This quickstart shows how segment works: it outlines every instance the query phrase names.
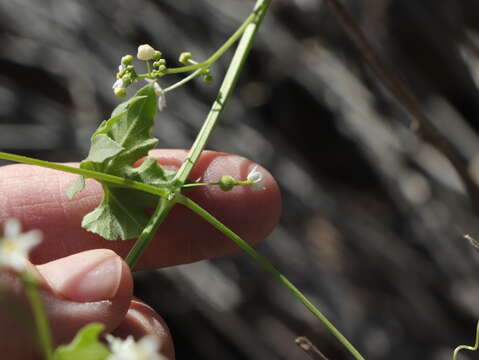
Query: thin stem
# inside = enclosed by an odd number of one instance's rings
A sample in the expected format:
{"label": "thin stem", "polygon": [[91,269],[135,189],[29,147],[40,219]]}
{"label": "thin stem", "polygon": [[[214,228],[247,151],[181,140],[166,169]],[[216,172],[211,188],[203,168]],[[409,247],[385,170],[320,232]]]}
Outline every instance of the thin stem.
{"label": "thin stem", "polygon": [[30,302],[39,339],[40,344],[45,360],[53,360],[53,348],[51,335],[47,317],[45,311],[42,300],[40,298],[37,281],[38,280],[28,273],[23,273],[21,277],[25,288],[26,294]]}
{"label": "thin stem", "polygon": [[255,13],[251,13],[247,18],[231,37],[227,41],[209,58],[203,62],[185,66],[175,68],[171,68],[166,71],[166,74],[170,74],[186,72],[192,71],[209,67],[221,57],[240,37],[243,33],[249,24],[253,21],[255,17]]}
{"label": "thin stem", "polygon": [[181,86],[200,75],[202,71],[202,69],[199,69],[197,70],[188,76],[174,84],[163,90],[163,93],[166,93],[175,89]]}
{"label": "thin stem", "polygon": [[364,360],[363,356],[356,349],[326,317],[320,310],[316,308],[304,294],[272,265],[265,257],[260,254],[250,245],[235,233],[228,228],[212,215],[195,202],[180,193],[177,197],[179,203],[180,203],[196,213],[222,233],[231,239],[244,251],[260,264],[263,268],[269,272],[297,298],[304,304],[306,308],[322,322],[329,330],[350,352],[356,360]]}
{"label": "thin stem", "polygon": [[413,130],[425,141],[432,145],[448,159],[457,172],[463,183],[471,199],[472,205],[477,212],[479,212],[479,188],[476,182],[472,178],[468,169],[467,161],[458,149],[442,134],[437,130],[433,123],[424,112],[418,102],[404,84],[386,64],[374,49],[361,29],[357,24],[350,13],[340,0],[325,0],[330,7],[337,18],[339,23],[358,49],[368,64],[377,75],[380,81],[396,100],[409,114],[413,120],[412,125]]}
{"label": "thin stem", "polygon": [[184,189],[192,188],[196,187],[207,186],[212,186],[219,185],[219,183],[186,183],[188,184],[183,184],[181,188]]}
{"label": "thin stem", "polygon": [[91,178],[101,182],[142,191],[162,197],[168,197],[169,191],[163,188],[156,187],[140,182],[130,180],[120,177],[104,173],[69,166],[23,156],[2,152],[0,152],[0,159],[3,159],[42,167],[61,171],[81,175],[87,178]]}
{"label": "thin stem", "polygon": [[[242,26],[238,30],[235,34],[241,34],[240,30],[244,31],[242,36],[219,91],[216,99],[213,104],[207,117],[186,159],[175,176],[174,183],[180,186],[185,182],[194,165],[198,159],[211,135],[224,108],[237,82],[239,75],[248,55],[260,25],[270,4],[270,0],[257,0],[255,9]],[[233,36],[230,40],[235,38]]]}
{"label": "thin stem", "polygon": [[461,350],[465,350],[476,351],[479,349],[479,320],[476,326],[476,331],[475,342],[474,346],[461,345],[455,348],[454,352],[453,353],[453,360],[456,360],[458,354]]}
{"label": "thin stem", "polygon": [[[183,189],[186,189],[191,188],[205,186],[218,186],[221,184],[218,182],[214,182],[212,183],[190,183],[184,184],[180,187]],[[245,181],[238,181],[233,185],[236,186],[246,186],[251,185],[251,181],[247,180],[243,180]]]}
{"label": "thin stem", "polygon": [[177,202],[173,199],[160,198],[156,209],[153,215],[140,235],[132,248],[125,259],[125,261],[129,266],[132,270],[135,267],[139,259],[144,251],[150,243],[158,228],[167,216],[169,212],[175,204]]}

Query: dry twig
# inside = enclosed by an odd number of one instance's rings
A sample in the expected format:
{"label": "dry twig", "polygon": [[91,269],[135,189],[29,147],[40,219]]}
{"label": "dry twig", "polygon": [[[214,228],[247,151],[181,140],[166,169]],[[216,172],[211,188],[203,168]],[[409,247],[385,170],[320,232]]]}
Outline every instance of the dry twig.
{"label": "dry twig", "polygon": [[469,234],[465,234],[464,237],[465,239],[469,241],[470,244],[478,251],[479,251],[479,242],[471,236]]}
{"label": "dry twig", "polygon": [[404,107],[413,119],[412,128],[423,140],[431,144],[447,158],[455,169],[462,181],[471,200],[473,208],[479,213],[479,187],[469,174],[468,167],[468,161],[454,145],[450,143],[446,137],[439,132],[423,111],[419,103],[411,94],[403,83],[385,63],[373,48],[361,29],[357,24],[352,16],[340,0],[326,0],[326,2],[336,16],[340,24],[346,33],[356,46],[365,59],[367,63],[377,75],[379,79],[388,91],[392,94],[396,101]]}
{"label": "dry twig", "polygon": [[299,337],[295,339],[295,341],[296,345],[306,353],[311,359],[316,360],[320,359],[321,360],[328,360],[328,358],[323,354],[316,347],[308,338],[304,337]]}

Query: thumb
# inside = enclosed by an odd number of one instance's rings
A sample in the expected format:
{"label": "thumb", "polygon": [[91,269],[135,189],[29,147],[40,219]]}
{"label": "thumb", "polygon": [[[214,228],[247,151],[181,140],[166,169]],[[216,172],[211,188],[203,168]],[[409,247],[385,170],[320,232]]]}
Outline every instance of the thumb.
{"label": "thumb", "polygon": [[[80,328],[91,322],[100,322],[104,324],[106,332],[110,332],[122,322],[131,301],[133,283],[130,270],[120,257],[112,251],[104,249],[97,249],[76,254],[47,263],[36,267],[40,277],[42,298],[54,340],[57,345],[63,343],[69,342]],[[34,346],[30,337],[33,321],[33,317],[23,316],[19,318],[13,314],[23,311],[12,311],[2,302],[0,296],[0,320],[8,320],[2,324],[13,324],[9,331],[2,325],[2,332],[6,332],[4,339],[0,338],[0,350],[3,354],[11,352],[14,359],[30,359],[31,350]],[[9,276],[6,282],[7,291],[13,292],[20,296],[21,301],[17,302],[17,307],[23,307],[30,313],[29,305],[22,293],[18,278]],[[24,323],[30,319],[30,324]],[[20,347],[15,349],[15,343]]]}

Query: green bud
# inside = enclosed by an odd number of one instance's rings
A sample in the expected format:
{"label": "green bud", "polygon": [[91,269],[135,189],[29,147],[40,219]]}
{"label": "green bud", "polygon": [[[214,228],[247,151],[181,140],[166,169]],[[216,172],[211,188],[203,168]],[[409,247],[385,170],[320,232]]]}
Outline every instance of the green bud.
{"label": "green bud", "polygon": [[192,60],[192,56],[191,52],[184,52],[180,54],[179,58],[179,62],[185,65],[189,65],[191,60]]}
{"label": "green bud", "polygon": [[203,77],[203,81],[206,83],[210,83],[213,82],[213,77],[211,73],[211,70],[208,68],[202,72]]}
{"label": "green bud", "polygon": [[155,60],[160,60],[162,56],[162,55],[161,51],[157,50],[155,50],[154,54],[152,59]]}
{"label": "green bud", "polygon": [[132,63],[133,57],[132,55],[125,55],[127,56],[123,56],[121,60],[121,64],[126,65],[130,65]]}
{"label": "green bud", "polygon": [[114,90],[114,94],[118,97],[125,97],[127,94],[126,89],[122,87],[118,87],[120,88],[115,88]]}
{"label": "green bud", "polygon": [[228,175],[225,175],[221,177],[218,183],[219,187],[224,191],[230,191],[237,183],[237,181],[232,177]]}
{"label": "green bud", "polygon": [[213,78],[211,74],[205,74],[203,78],[203,81],[208,84],[212,83],[213,82]]}
{"label": "green bud", "polygon": [[158,69],[159,72],[162,73],[166,71],[167,69],[168,68],[164,65],[160,65]]}
{"label": "green bud", "polygon": [[160,66],[164,66],[166,65],[166,61],[165,59],[161,59],[157,61],[156,60],[153,64],[153,67],[158,68],[162,67]]}

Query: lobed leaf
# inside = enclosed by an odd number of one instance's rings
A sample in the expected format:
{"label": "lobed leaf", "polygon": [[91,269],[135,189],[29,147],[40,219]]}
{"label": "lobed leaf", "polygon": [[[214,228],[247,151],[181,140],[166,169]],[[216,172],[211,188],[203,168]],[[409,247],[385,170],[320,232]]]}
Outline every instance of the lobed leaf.
{"label": "lobed leaf", "polygon": [[[151,84],[146,86],[141,89],[129,100],[117,106],[110,119],[103,122],[91,137],[91,147],[87,158],[81,162],[80,167],[86,169],[110,174],[160,187],[166,186],[175,173],[162,169],[154,158],[146,158],[140,167],[135,167],[134,163],[147,155],[149,151],[155,147],[158,141],[151,134],[157,107],[157,97]],[[82,226],[89,231],[96,233],[108,240],[127,239],[137,237],[149,221],[144,209],[156,206],[157,198],[153,195],[103,183],[103,199],[97,208],[85,216],[82,222]],[[84,179],[79,179],[68,191],[68,196],[73,197],[84,188]]]}

